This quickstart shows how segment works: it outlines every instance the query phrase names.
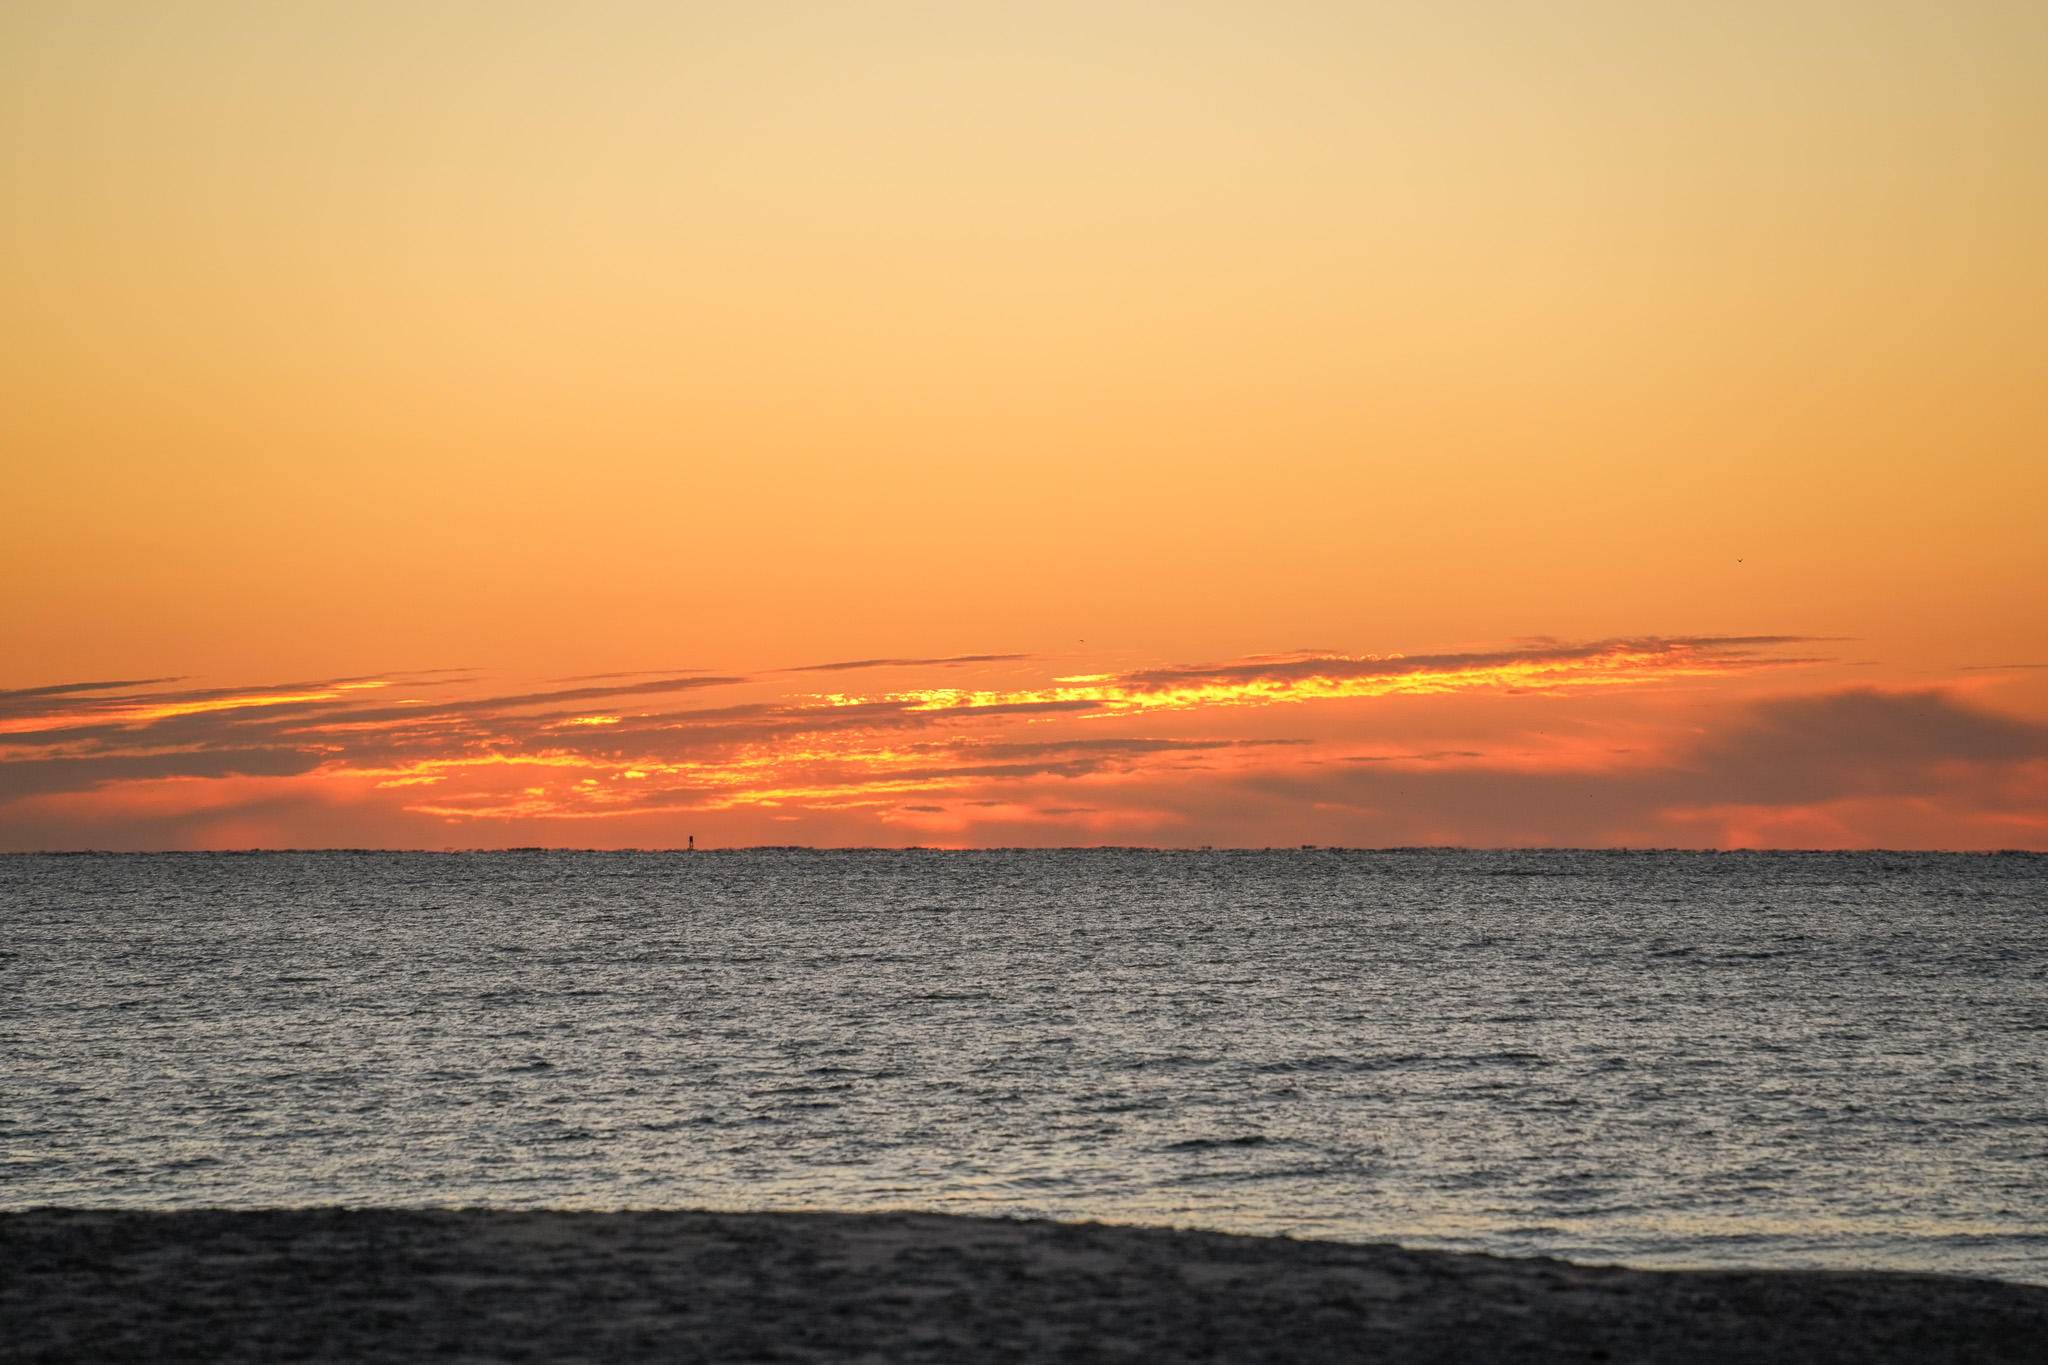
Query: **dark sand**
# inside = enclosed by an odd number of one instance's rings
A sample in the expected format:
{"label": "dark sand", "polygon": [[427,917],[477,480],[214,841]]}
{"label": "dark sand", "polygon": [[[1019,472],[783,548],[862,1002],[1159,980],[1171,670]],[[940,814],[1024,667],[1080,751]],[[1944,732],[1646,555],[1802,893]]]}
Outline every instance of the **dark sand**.
{"label": "dark sand", "polygon": [[354,1211],[121,1213],[41,1210],[0,1215],[0,1361],[934,1361],[1837,1362],[2048,1361],[2048,1288],[1910,1274],[1743,1271],[1657,1272],[1215,1233],[915,1215]]}

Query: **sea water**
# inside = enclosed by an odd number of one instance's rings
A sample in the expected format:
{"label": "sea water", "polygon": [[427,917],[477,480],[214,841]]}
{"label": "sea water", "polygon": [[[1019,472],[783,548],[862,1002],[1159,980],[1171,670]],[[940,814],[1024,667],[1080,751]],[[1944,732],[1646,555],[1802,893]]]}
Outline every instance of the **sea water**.
{"label": "sea water", "polygon": [[1300,849],[1281,851],[724,851],[688,853],[302,853],[0,857],[0,1205],[897,1208],[1171,1224],[1636,1263],[1923,1268],[2048,1282],[2048,856]]}

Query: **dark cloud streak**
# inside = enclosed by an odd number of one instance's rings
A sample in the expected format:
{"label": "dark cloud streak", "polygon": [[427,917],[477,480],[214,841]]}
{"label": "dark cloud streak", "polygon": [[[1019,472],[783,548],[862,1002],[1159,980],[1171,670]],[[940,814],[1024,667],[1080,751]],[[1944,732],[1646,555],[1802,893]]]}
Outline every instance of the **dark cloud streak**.
{"label": "dark cloud streak", "polygon": [[830,672],[853,671],[885,667],[943,666],[967,663],[1027,661],[1037,656],[1026,654],[984,654],[930,658],[878,658],[793,667],[774,671],[784,673]]}
{"label": "dark cloud streak", "polygon": [[1811,658],[1760,658],[1757,651],[1786,645],[1817,642],[1816,637],[1789,636],[1622,637],[1571,646],[1547,641],[1519,650],[1366,658],[1324,654],[1256,659],[1220,665],[1185,665],[1116,674],[1115,683],[1141,691],[1157,691],[1192,685],[1395,677],[1433,673],[1475,673],[1521,665],[1582,662],[1610,656],[1639,655],[1672,660],[1699,659],[1714,663],[1792,665],[1825,661]]}

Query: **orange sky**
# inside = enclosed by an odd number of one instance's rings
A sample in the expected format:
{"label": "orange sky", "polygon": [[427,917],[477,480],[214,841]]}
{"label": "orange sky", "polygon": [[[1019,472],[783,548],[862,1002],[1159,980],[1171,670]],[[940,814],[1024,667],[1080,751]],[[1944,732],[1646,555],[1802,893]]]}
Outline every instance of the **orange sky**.
{"label": "orange sky", "polygon": [[[2048,847],[2048,97],[2048,10],[2017,4],[1222,3],[180,4],[22,2],[0,12],[0,473],[0,847],[772,843],[1622,843]],[[1437,661],[1437,674],[1383,670],[1394,654]]]}

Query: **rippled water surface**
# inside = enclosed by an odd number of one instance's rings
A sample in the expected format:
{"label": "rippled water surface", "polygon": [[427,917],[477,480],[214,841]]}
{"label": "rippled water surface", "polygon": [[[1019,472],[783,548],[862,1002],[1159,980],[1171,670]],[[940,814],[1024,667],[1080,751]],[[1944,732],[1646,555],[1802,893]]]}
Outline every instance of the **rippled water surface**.
{"label": "rippled water surface", "polygon": [[0,1204],[900,1207],[1185,1224],[1670,1265],[1711,1263],[1923,1267],[2048,1282],[2048,857],[2017,855],[1353,852],[788,852],[253,855],[0,857]]}

